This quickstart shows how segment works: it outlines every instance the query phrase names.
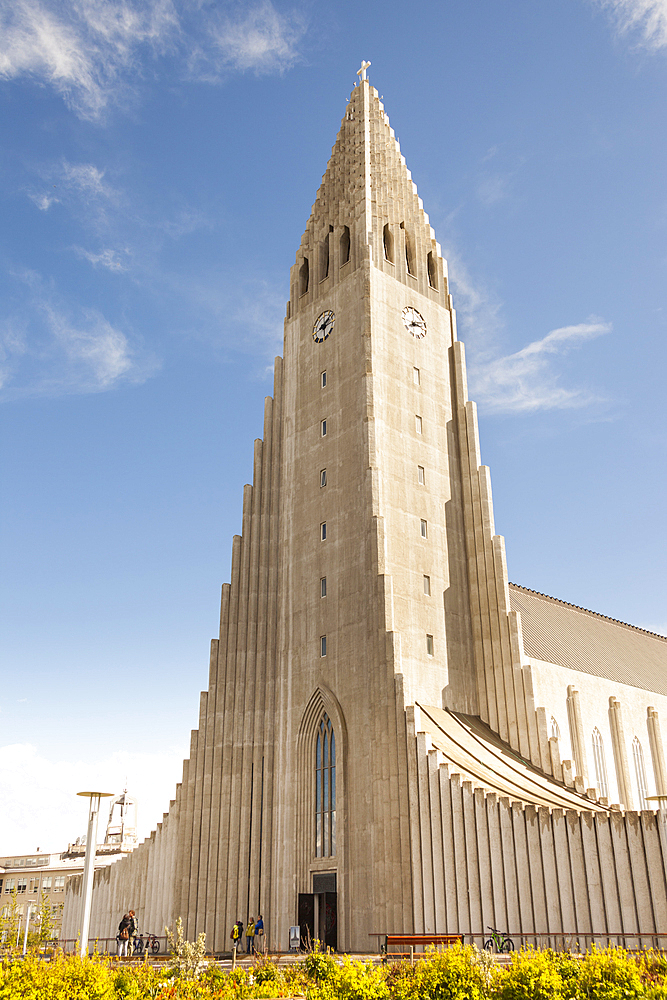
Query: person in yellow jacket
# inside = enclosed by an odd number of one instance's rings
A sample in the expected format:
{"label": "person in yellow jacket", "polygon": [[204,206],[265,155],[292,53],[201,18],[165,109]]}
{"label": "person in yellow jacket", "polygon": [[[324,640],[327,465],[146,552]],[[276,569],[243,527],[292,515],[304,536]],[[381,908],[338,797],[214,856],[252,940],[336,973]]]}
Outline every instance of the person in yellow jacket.
{"label": "person in yellow jacket", "polygon": [[254,939],[255,927],[254,920],[252,916],[250,916],[248,922],[246,930],[247,948],[247,954],[251,954],[254,944]]}
{"label": "person in yellow jacket", "polygon": [[234,924],[230,937],[233,939],[233,949],[238,953],[242,946],[242,942],[241,938],[243,930],[243,925],[240,919]]}

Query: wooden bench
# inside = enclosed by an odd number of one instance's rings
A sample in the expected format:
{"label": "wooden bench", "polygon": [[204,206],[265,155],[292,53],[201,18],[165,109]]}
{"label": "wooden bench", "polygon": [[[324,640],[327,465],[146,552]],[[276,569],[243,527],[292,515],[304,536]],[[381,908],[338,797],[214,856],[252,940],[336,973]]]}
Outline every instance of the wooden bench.
{"label": "wooden bench", "polygon": [[[460,934],[387,934],[385,938],[383,961],[385,961],[390,957],[402,957],[409,954],[412,960],[414,956],[415,947],[430,945],[443,945],[448,946],[458,942],[463,944],[464,936]],[[403,951],[390,950],[403,947]]]}

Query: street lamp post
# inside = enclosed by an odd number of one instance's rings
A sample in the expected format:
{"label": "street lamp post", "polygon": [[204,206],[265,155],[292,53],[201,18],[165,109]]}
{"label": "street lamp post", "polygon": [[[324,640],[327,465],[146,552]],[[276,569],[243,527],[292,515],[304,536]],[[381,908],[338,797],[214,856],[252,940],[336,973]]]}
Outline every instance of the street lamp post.
{"label": "street lamp post", "polygon": [[27,951],[27,943],[28,939],[29,927],[31,917],[31,913],[34,901],[30,900],[27,904],[27,909],[25,925],[23,945],[22,956],[25,956]]}
{"label": "street lamp post", "polygon": [[88,954],[88,941],[92,901],[92,894],[97,838],[97,830],[100,801],[102,797],[109,797],[114,793],[84,791],[76,794],[90,799],[89,816],[83,877],[83,890],[79,954],[83,956]]}

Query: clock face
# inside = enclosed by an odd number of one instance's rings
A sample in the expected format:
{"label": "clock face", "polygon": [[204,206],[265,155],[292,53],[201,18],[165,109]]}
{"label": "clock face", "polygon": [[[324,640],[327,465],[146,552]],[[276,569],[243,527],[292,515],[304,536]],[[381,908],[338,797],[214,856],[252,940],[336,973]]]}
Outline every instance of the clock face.
{"label": "clock face", "polygon": [[412,306],[406,306],[403,312],[403,321],[405,328],[416,340],[420,340],[426,336],[426,324],[422,315]]}
{"label": "clock face", "polygon": [[425,321],[419,312],[413,307],[408,306],[403,309],[402,316],[404,324],[408,332],[416,339],[422,339],[426,334],[426,325]]}
{"label": "clock face", "polygon": [[335,319],[334,311],[328,310],[320,315],[316,321],[313,328],[313,340],[318,343],[321,343],[329,337],[333,330]]}

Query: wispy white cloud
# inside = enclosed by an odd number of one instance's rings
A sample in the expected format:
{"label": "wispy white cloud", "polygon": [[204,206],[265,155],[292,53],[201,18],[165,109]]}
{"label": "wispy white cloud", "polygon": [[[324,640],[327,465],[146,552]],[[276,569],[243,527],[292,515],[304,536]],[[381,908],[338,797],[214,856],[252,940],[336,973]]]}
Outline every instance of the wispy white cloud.
{"label": "wispy white cloud", "polygon": [[60,201],[57,197],[44,193],[28,192],[28,196],[41,211],[47,211],[51,205]]}
{"label": "wispy white cloud", "polygon": [[110,198],[115,195],[114,189],[104,182],[105,171],[100,169],[93,164],[72,164],[67,161],[63,161],[60,170],[61,181],[68,186],[86,195],[95,197]]}
{"label": "wispy white cloud", "polygon": [[450,280],[454,293],[458,325],[461,338],[480,355],[493,351],[503,327],[501,316],[501,303],[497,295],[472,275],[465,261],[453,246],[444,248],[443,253],[447,261]]}
{"label": "wispy white cloud", "polygon": [[[87,805],[75,793],[92,785],[118,794],[128,780],[130,793],[138,800],[138,826],[140,840],[147,836],[168,808],[177,783],[181,778],[183,753],[177,749],[170,753],[149,753],[118,751],[102,759],[70,760],[56,760],[42,752],[32,743],[0,746],[0,794],[3,804],[3,853],[24,853],[39,846],[43,851],[61,851],[78,837],[85,833],[87,821]],[[100,821],[100,837],[104,836],[108,805]]]}
{"label": "wispy white cloud", "polygon": [[129,250],[124,248],[122,254],[118,251],[111,249],[104,249],[97,253],[92,252],[80,247],[74,246],[74,251],[78,256],[89,261],[95,267],[101,266],[113,272],[123,272],[128,270]]}
{"label": "wispy white cloud", "polygon": [[619,34],[632,37],[637,45],[651,51],[656,51],[667,47],[667,0],[593,0],[597,5],[608,11]]}
{"label": "wispy white cloud", "polygon": [[305,21],[295,13],[288,15],[279,13],[270,1],[266,0],[233,19],[226,17],[221,18],[218,24],[209,24],[209,36],[213,46],[212,58],[215,62],[215,48],[219,51],[220,66],[243,71],[251,70],[257,74],[281,73],[292,67],[299,57],[298,44],[305,31]]}
{"label": "wispy white cloud", "polygon": [[160,367],[155,359],[132,343],[128,335],[113,325],[97,310],[80,308],[74,315],[57,301],[57,296],[31,271],[14,275],[27,287],[28,293],[22,315],[10,317],[0,324],[0,384],[5,399],[27,396],[89,393],[106,391],[123,382],[142,383]]}
{"label": "wispy white cloud", "polygon": [[527,413],[549,409],[566,409],[582,407],[601,401],[599,394],[586,388],[563,386],[560,381],[559,360],[565,353],[580,346],[586,341],[609,332],[612,325],[597,317],[590,317],[586,322],[556,329],[513,354],[502,355],[500,346],[506,335],[502,312],[502,303],[497,295],[474,276],[456,250],[449,248],[446,253],[456,309],[459,336],[466,344],[470,394],[487,412],[504,413]]}
{"label": "wispy white cloud", "polygon": [[553,358],[611,330],[611,324],[592,316],[587,322],[556,329],[517,352],[470,366],[471,395],[488,411],[523,413],[540,410],[582,407],[599,400],[598,396],[586,389],[579,388],[571,389],[560,386],[558,375],[550,365]]}
{"label": "wispy white cloud", "polygon": [[0,80],[28,77],[57,91],[82,118],[100,120],[109,106],[128,99],[144,73],[146,59],[173,56],[183,75],[211,81],[219,80],[223,71],[283,72],[295,63],[306,24],[295,14],[287,15],[278,12],[269,0],[247,7],[236,18],[196,3],[177,6],[172,0],[73,0],[65,5],[55,0],[0,0]]}

